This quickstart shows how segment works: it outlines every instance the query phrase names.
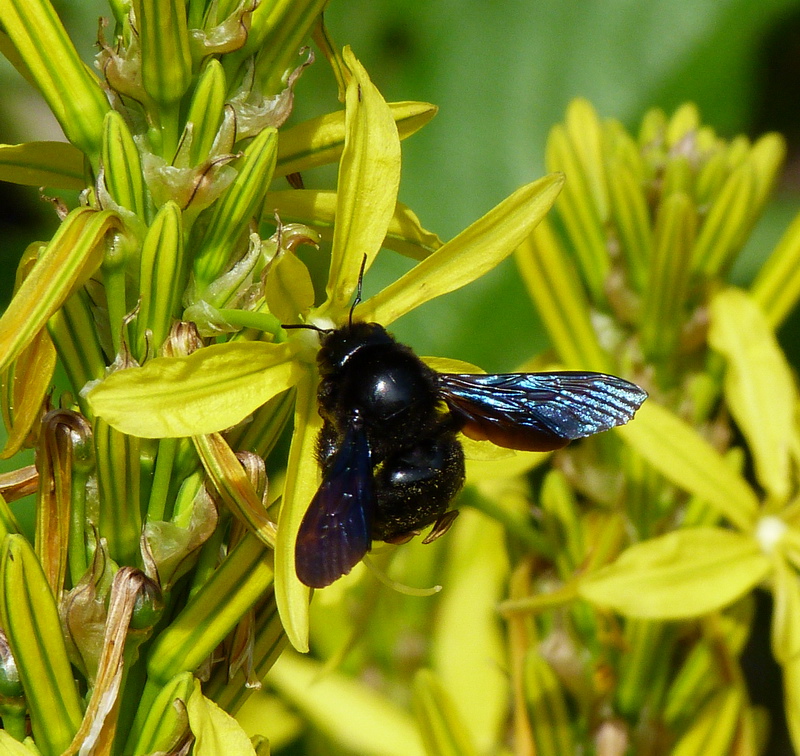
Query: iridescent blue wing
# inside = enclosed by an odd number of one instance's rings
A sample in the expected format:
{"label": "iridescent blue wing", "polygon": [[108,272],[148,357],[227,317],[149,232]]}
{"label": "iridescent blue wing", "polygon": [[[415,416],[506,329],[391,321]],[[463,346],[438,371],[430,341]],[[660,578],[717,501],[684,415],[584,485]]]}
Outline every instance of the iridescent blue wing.
{"label": "iridescent blue wing", "polygon": [[329,468],[302,521],[296,541],[295,564],[298,577],[306,585],[316,588],[325,587],[349,572],[364,556],[370,548],[371,517],[376,504],[369,446],[363,427],[352,425],[347,431],[340,446],[335,452]]}
{"label": "iridescent blue wing", "polygon": [[591,435],[628,422],[647,396],[646,392],[634,384],[611,375],[581,372],[553,372],[521,374],[439,374],[440,393],[451,411],[463,424],[462,429],[465,434],[476,439],[487,439],[500,446],[521,450],[544,451],[562,447],[572,440]]}

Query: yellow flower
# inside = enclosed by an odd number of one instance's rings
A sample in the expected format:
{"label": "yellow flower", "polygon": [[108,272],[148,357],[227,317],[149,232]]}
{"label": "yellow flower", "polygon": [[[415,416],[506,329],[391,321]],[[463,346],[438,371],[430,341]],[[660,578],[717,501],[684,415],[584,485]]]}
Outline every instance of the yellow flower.
{"label": "yellow flower", "polygon": [[[123,432],[144,437],[199,436],[232,427],[276,395],[294,386],[296,391],[294,428],[279,521],[275,555],[276,593],[284,626],[295,648],[307,649],[308,590],[294,575],[294,542],[299,524],[319,481],[313,449],[321,422],[316,405],[317,371],[309,341],[317,337],[307,331],[295,331],[287,337],[280,331],[275,342],[232,341],[203,348],[186,357],[153,359],[140,368],[115,372],[86,396],[93,412]],[[368,268],[377,255],[397,214],[397,192],[400,174],[400,144],[392,112],[348,48],[343,55],[350,73],[346,93],[346,137],[340,164],[331,257],[325,302],[309,311],[305,322],[336,326],[346,322],[364,257]],[[464,286],[487,272],[514,251],[550,208],[564,180],[557,173],[523,187],[452,240],[438,248],[399,279],[355,308],[353,318],[387,325],[426,301]]]}

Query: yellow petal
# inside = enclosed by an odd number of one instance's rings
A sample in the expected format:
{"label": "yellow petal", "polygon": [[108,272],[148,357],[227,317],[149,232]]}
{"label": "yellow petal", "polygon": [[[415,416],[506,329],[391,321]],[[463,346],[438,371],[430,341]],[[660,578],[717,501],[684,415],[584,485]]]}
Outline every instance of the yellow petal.
{"label": "yellow petal", "polygon": [[[297,222],[314,227],[326,241],[332,239],[337,207],[337,192],[322,190],[287,190],[268,193],[264,207],[275,212],[283,222]],[[382,246],[414,259],[421,260],[443,245],[437,235],[423,228],[414,212],[404,204],[397,202]]]}
{"label": "yellow petal", "polygon": [[426,669],[420,669],[414,678],[413,693],[413,703],[420,730],[428,752],[443,756],[470,756],[477,753],[464,722],[446,689],[434,673]]}
{"label": "yellow petal", "polygon": [[[340,110],[295,125],[281,130],[275,176],[277,177],[336,162],[342,153],[345,131],[345,112]],[[404,139],[413,134],[431,120],[438,110],[433,104],[419,102],[396,102],[387,104],[396,123],[400,139]]]}
{"label": "yellow petal", "polygon": [[784,685],[784,710],[786,714],[788,728],[795,751],[800,750],[800,656],[796,656],[783,665]]}
{"label": "yellow petal", "polygon": [[693,719],[689,727],[671,752],[672,756],[729,756],[739,729],[745,696],[740,682],[717,691],[705,706],[704,705]]}
{"label": "yellow petal", "polygon": [[44,249],[23,282],[0,320],[0,369],[4,369],[25,347],[44,326],[49,318],[63,303],[74,289],[93,274],[102,261],[105,248],[105,236],[111,230],[119,227],[119,218],[110,211],[96,212],[85,207],[73,211],[62,223],[51,241]]}
{"label": "yellow petal", "polygon": [[84,156],[77,148],[67,142],[31,142],[26,144],[12,145],[0,145],[0,180],[31,186],[45,186],[57,189],[82,190],[86,185],[84,174]]}
{"label": "yellow petal", "polygon": [[203,695],[199,679],[187,703],[187,710],[191,732],[196,737],[192,752],[198,756],[218,756],[222,754],[229,756],[255,756],[255,751],[248,737],[236,720]]}
{"label": "yellow petal", "polygon": [[758,509],[758,502],[752,490],[741,476],[728,465],[720,454],[689,425],[651,398],[638,411],[634,422],[616,429],[617,433],[663,475],[674,484],[708,502],[733,523],[745,530],[755,522]]}
{"label": "yellow petal", "polygon": [[309,589],[299,581],[295,569],[295,543],[300,524],[319,483],[319,473],[315,457],[316,441],[322,422],[317,409],[316,381],[307,377],[297,385],[297,398],[295,407],[294,432],[287,466],[286,481],[279,519],[275,556],[275,586],[277,606],[289,640],[298,651],[304,652],[308,651],[308,613]]}
{"label": "yellow petal", "polygon": [[336,218],[332,247],[331,267],[327,289],[328,305],[334,312],[347,310],[356,287],[363,258],[367,256],[367,268],[380,249],[395,208],[400,176],[400,143],[396,125],[390,109],[348,47],[344,49],[344,59],[352,74],[346,93],[345,142],[339,169]]}
{"label": "yellow petal", "polygon": [[267,680],[283,697],[304,714],[315,727],[349,752],[367,756],[422,756],[425,752],[417,730],[410,715],[368,686],[338,672],[323,675],[320,663],[287,651],[278,659]]}
{"label": "yellow petal", "polygon": [[514,251],[550,209],[564,182],[562,174],[553,174],[520,188],[488,213],[424,260],[392,284],[356,308],[356,316],[362,320],[379,322],[385,325],[427,301],[465,286],[485,274]]}
{"label": "yellow petal", "polygon": [[719,293],[711,302],[711,328],[709,334],[709,344],[726,358],[725,393],[729,409],[746,439],[755,461],[755,470],[758,481],[770,494],[781,501],[788,496],[790,484],[790,448],[794,416],[794,408],[797,397],[790,368],[764,315],[752,299],[743,291],[731,288]]}
{"label": "yellow petal", "polygon": [[787,663],[790,659],[800,656],[800,584],[797,572],[778,554],[775,560],[775,569],[773,585],[774,609],[771,628],[772,650],[774,658],[780,663]]}
{"label": "yellow petal", "polygon": [[294,385],[303,373],[300,363],[293,359],[295,348],[291,343],[278,344],[240,341],[210,346],[199,350],[186,357],[157,358],[149,361],[143,367],[121,370],[109,376],[85,396],[93,413],[125,433],[146,438],[160,438],[202,435],[225,429],[236,424],[275,395]]}
{"label": "yellow petal", "polygon": [[719,528],[702,527],[680,530],[635,545],[626,550],[614,563],[584,577],[579,584],[579,594],[590,602],[605,606],[630,617],[670,620],[698,617],[728,605],[749,591],[766,576],[771,564],[754,538]]}

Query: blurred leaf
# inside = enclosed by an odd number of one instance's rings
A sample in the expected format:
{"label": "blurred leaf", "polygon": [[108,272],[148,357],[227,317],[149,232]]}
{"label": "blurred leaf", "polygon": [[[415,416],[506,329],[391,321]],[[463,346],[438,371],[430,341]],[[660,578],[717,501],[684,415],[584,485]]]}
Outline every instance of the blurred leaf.
{"label": "blurred leaf", "polygon": [[745,696],[740,686],[735,684],[718,691],[714,696],[699,712],[693,720],[689,728],[671,752],[671,756],[730,756],[733,742],[743,710]]}
{"label": "blurred leaf", "polygon": [[0,145],[0,181],[4,181],[38,187],[42,186],[58,189],[82,190],[87,185],[84,173],[84,155],[71,144],[64,142],[30,142],[17,145]]}
{"label": "blurred leaf", "polygon": [[452,700],[444,687],[432,671],[425,669],[420,669],[415,676],[413,688],[413,704],[426,752],[430,756],[477,756],[477,752],[470,738],[467,730]]}
{"label": "blurred leaf", "polygon": [[722,456],[689,425],[651,398],[639,410],[634,421],[614,430],[658,471],[674,484],[706,501],[740,528],[747,529],[754,522],[758,509],[758,503],[754,494],[743,478],[726,463]]}
{"label": "blurred leaf", "polygon": [[800,655],[800,584],[797,573],[780,555],[775,555],[775,570],[773,578],[773,595],[774,607],[771,626],[772,652],[774,657],[779,663],[784,664]]}
{"label": "blurred leaf", "polygon": [[607,219],[608,206],[605,167],[602,161],[601,130],[596,111],[585,99],[575,99],[567,108],[566,123],[554,126],[549,135],[546,148],[546,165],[549,172],[560,171],[569,177],[556,207],[568,236],[572,241],[580,273],[594,301],[604,301],[604,283],[610,264],[606,246],[604,223]]}
{"label": "blurred leaf", "polygon": [[448,556],[447,572],[442,581],[445,588],[439,600],[430,653],[434,670],[460,715],[479,753],[490,752],[499,740],[506,714],[506,704],[509,693],[509,681],[501,671],[504,660],[504,650],[494,606],[503,598],[508,569],[504,533],[501,525],[470,508],[462,510],[457,523],[447,538]]}
{"label": "blurred leaf", "polygon": [[770,571],[770,562],[754,538],[718,528],[703,527],[680,530],[630,546],[613,564],[585,576],[579,581],[578,591],[581,596],[594,603],[611,608],[625,616],[667,620],[698,617],[728,605],[758,584]]}
{"label": "blurred leaf", "polygon": [[525,660],[524,681],[529,715],[536,747],[536,756],[572,756],[575,752],[575,744],[570,724],[564,691],[554,671],[535,647],[530,647]]}
{"label": "blurred leaf", "polygon": [[800,751],[800,655],[796,655],[785,663],[782,667],[784,678],[784,710],[786,714],[788,727],[794,751]]}
{"label": "blurred leaf", "polygon": [[369,687],[340,673],[322,674],[322,666],[309,658],[287,651],[277,660],[266,681],[304,714],[307,719],[324,734],[345,749],[361,756],[423,756],[425,752],[413,721],[409,715]]}
{"label": "blurred leaf", "polygon": [[691,650],[686,658],[679,666],[673,680],[665,695],[664,718],[670,727],[677,727],[692,720],[700,705],[720,682],[723,673],[719,664],[719,639],[724,641],[726,654],[732,658],[739,656],[749,637],[754,615],[755,601],[752,592],[720,614],[711,615],[708,622],[702,623],[703,637]]}
{"label": "blurred leaf", "polygon": [[709,209],[701,227],[691,254],[693,268],[709,278],[724,275],[727,271],[735,253],[738,252],[749,230],[751,217],[750,210],[755,199],[756,179],[754,168],[748,161],[742,164],[731,173]]}
{"label": "blurred leaf", "polygon": [[543,320],[551,342],[559,358],[567,368],[606,371],[611,369],[607,355],[600,346],[591,318],[591,309],[586,292],[573,262],[556,234],[551,220],[545,216],[541,222],[516,250],[515,257],[520,273],[530,296]]}
{"label": "blurred leaf", "polygon": [[727,405],[746,439],[754,457],[758,481],[770,495],[781,501],[789,495],[789,455],[797,396],[790,368],[764,315],[752,299],[743,291],[731,288],[716,294],[710,306],[711,324],[709,343],[727,359],[725,390]]}
{"label": "blurred leaf", "polygon": [[794,308],[800,295],[800,215],[797,215],[785,231],[775,248],[757,274],[751,286],[751,295],[761,308],[772,327],[777,328]]}
{"label": "blurred leaf", "polygon": [[689,195],[682,191],[675,191],[664,199],[659,208],[652,239],[653,249],[650,260],[647,285],[644,296],[641,330],[641,337],[646,354],[652,359],[659,361],[672,358],[684,321],[677,313],[684,313],[689,284],[691,252],[695,240],[697,225],[697,211]]}
{"label": "blurred leaf", "polygon": [[235,716],[244,729],[251,737],[258,733],[263,733],[268,737],[272,748],[276,751],[296,738],[304,728],[303,720],[285,704],[283,700],[265,689],[253,692]]}

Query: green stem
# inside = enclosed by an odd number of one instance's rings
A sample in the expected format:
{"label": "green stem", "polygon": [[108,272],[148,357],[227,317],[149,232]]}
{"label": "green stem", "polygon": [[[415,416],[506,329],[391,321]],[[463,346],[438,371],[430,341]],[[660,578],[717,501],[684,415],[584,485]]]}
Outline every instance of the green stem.
{"label": "green stem", "polygon": [[159,636],[154,644],[148,664],[148,678],[163,685],[179,672],[195,670],[232,629],[244,614],[272,584],[274,576],[271,553],[256,536],[248,532],[203,586],[192,597],[181,613]]}
{"label": "green stem", "polygon": [[27,737],[26,708],[24,706],[4,706],[0,718],[2,721],[2,729],[17,741],[21,742]]}
{"label": "green stem", "polygon": [[276,342],[282,342],[286,340],[286,335],[279,320],[275,316],[270,313],[266,313],[225,308],[219,308],[219,312],[229,324],[236,326],[255,329],[272,335]]}
{"label": "green stem", "polygon": [[86,510],[86,486],[89,475],[73,467],[71,486],[71,520],[69,532],[68,555],[70,577],[73,588],[77,584],[88,568],[89,564],[87,556],[85,536]]}
{"label": "green stem", "polygon": [[178,439],[161,439],[159,443],[154,472],[147,511],[147,521],[164,521],[167,502],[170,490],[170,483],[177,449]]}

